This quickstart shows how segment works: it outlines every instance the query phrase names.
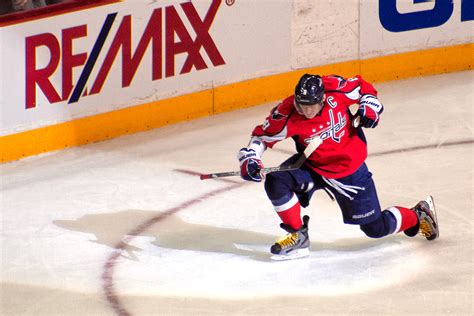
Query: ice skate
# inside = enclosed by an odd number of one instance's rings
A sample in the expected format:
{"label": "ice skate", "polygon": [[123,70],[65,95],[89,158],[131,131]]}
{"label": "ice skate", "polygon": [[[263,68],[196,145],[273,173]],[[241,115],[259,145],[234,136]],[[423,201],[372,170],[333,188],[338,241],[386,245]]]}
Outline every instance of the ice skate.
{"label": "ice skate", "polygon": [[423,236],[430,241],[435,239],[439,237],[439,230],[437,217],[434,204],[433,197],[429,195],[424,201],[420,201],[417,205],[412,208],[418,216],[419,222],[419,227],[417,233]]}
{"label": "ice skate", "polygon": [[295,259],[304,257],[309,256],[309,248],[310,242],[308,234],[308,228],[309,216],[305,215],[303,218],[303,223],[302,227],[298,231],[289,226],[285,224],[281,224],[279,225],[289,233],[282,238],[276,241],[276,242],[271,248],[271,252],[273,255],[270,259],[279,261],[286,260]]}

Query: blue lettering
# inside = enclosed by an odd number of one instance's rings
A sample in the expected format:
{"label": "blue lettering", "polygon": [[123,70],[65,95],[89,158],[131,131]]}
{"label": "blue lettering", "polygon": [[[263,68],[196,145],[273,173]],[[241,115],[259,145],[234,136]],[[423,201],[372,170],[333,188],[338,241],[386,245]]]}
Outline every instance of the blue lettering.
{"label": "blue lettering", "polygon": [[[433,9],[429,10],[406,13],[399,13],[396,6],[398,0],[379,0],[379,18],[384,28],[392,32],[400,32],[424,28],[436,27],[441,25],[448,21],[453,12],[453,0],[435,0],[435,5]],[[472,5],[473,0],[464,0],[463,4],[466,2],[465,6],[468,7],[470,3]],[[426,0],[414,0],[414,3],[426,2]],[[466,13],[467,16],[472,16],[472,12],[470,13]]]}
{"label": "blue lettering", "polygon": [[474,20],[474,0],[461,0],[461,21],[469,21]]}

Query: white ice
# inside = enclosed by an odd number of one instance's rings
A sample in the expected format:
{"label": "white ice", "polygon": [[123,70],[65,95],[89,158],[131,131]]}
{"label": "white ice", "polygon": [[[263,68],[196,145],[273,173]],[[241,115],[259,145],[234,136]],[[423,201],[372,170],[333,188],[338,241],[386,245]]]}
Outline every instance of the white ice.
{"label": "white ice", "polygon": [[[376,84],[385,108],[380,126],[366,132],[369,144],[368,166],[373,173],[382,207],[401,205],[410,207],[431,193],[434,197],[440,223],[440,238],[432,243],[421,237],[409,238],[400,234],[377,240],[367,238],[357,227],[344,225],[338,207],[322,192],[318,192],[304,213],[310,215],[311,254],[309,258],[283,262],[272,262],[268,251],[271,244],[284,233],[278,226],[279,220],[267,199],[262,184],[244,182],[237,177],[201,181],[196,174],[237,170],[236,152],[247,143],[253,126],[261,123],[275,102],[98,143],[46,154],[0,165],[1,179],[1,247],[2,315],[251,315],[283,314],[290,315],[473,315],[473,133],[474,83],[472,71],[463,72]],[[264,154],[265,166],[276,166],[294,151],[292,142],[286,141]]]}

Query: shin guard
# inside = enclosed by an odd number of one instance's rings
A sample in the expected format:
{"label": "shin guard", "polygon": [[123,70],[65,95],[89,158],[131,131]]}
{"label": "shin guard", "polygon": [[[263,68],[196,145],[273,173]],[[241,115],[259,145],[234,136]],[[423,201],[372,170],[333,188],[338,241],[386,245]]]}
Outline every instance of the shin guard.
{"label": "shin guard", "polygon": [[394,207],[391,207],[386,210],[393,214],[397,221],[397,227],[394,233],[396,233],[407,230],[418,225],[418,219],[416,214],[413,210],[403,207],[398,206]]}
{"label": "shin guard", "polygon": [[288,225],[297,230],[302,226],[301,213],[301,208],[300,203],[296,195],[297,194],[293,194],[290,200],[282,205],[278,206],[274,205],[274,208],[284,224]]}

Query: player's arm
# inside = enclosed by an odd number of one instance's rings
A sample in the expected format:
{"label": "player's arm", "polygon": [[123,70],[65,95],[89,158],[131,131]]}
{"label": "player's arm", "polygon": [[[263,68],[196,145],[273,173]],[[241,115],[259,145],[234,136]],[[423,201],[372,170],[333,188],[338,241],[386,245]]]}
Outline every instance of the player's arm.
{"label": "player's arm", "polygon": [[241,177],[245,180],[259,182],[263,180],[259,170],[263,169],[262,157],[265,150],[269,147],[271,148],[276,143],[288,137],[287,134],[287,123],[289,115],[292,111],[292,107],[288,100],[285,100],[271,111],[270,115],[265,120],[263,124],[259,125],[253,130],[251,138],[247,146],[243,148],[238,152],[237,157],[239,161],[241,173]]}
{"label": "player's arm", "polygon": [[372,85],[364,80],[359,76],[355,76],[360,87],[359,92],[360,96],[359,101],[359,108],[357,113],[360,118],[360,125],[367,128],[373,128],[377,126],[384,108],[380,101],[378,100],[377,95],[377,91]]}
{"label": "player's arm", "polygon": [[266,148],[263,143],[256,138],[252,137],[248,146],[241,148],[237,155],[238,160],[240,165],[241,176],[244,180],[258,182],[262,182],[262,176],[260,172],[264,167],[261,158],[263,153]]}

